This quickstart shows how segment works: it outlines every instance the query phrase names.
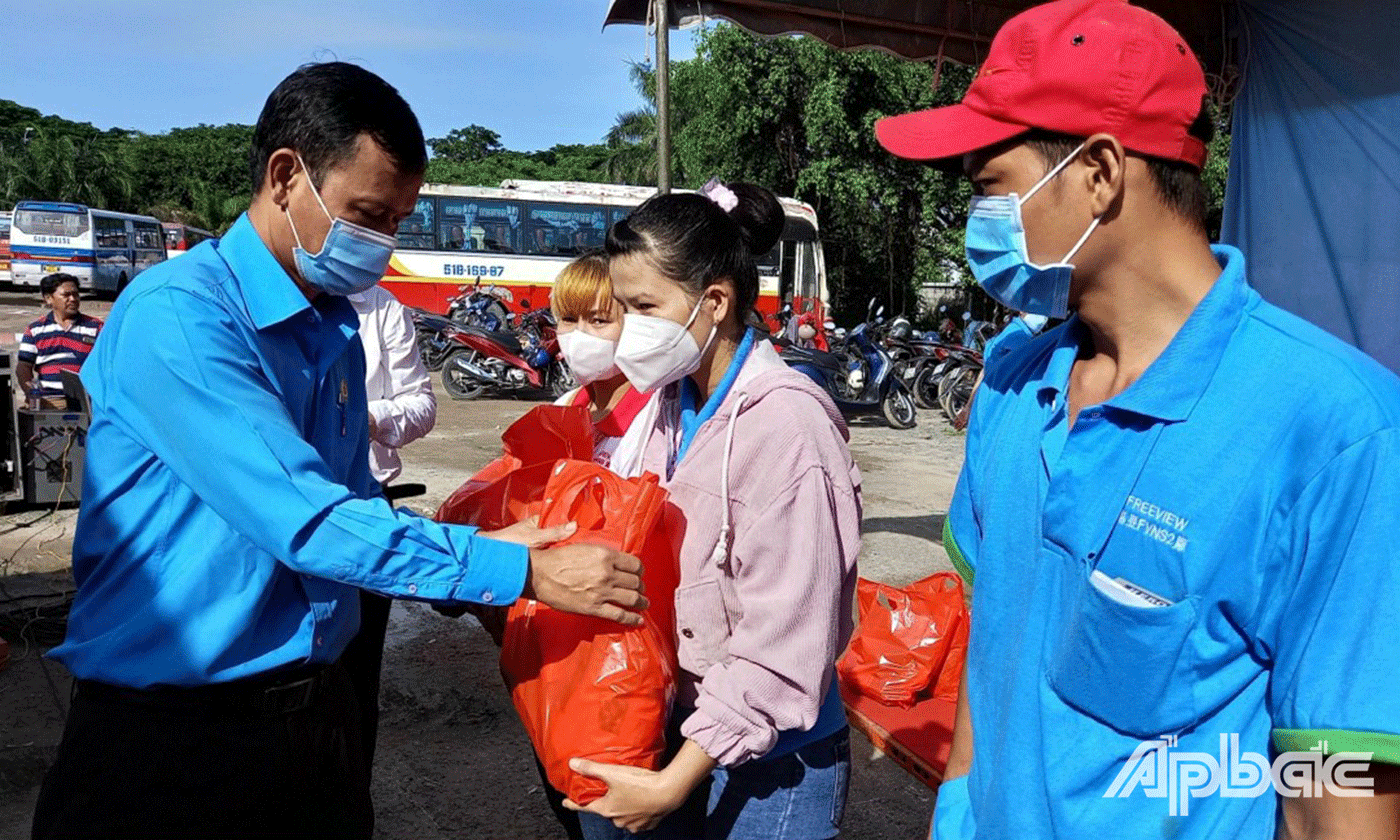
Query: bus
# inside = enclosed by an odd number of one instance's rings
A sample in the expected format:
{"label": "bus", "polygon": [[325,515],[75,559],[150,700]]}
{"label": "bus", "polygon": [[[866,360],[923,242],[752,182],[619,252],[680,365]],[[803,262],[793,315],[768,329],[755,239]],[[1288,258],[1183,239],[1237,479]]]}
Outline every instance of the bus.
{"label": "bus", "polygon": [[[655,188],[594,183],[506,180],[498,188],[424,184],[412,214],[400,224],[395,252],[382,283],[406,305],[443,314],[463,288],[479,284],[514,311],[547,306],[553,279],[568,261],[587,250],[602,247],[609,227],[656,192]],[[828,292],[816,214],[811,206],[794,199],[781,198],[787,221],[780,243],[758,260],[760,290],[757,309],[768,316],[790,302],[796,312],[815,311],[819,324],[825,316]]]}
{"label": "bus", "polygon": [[166,255],[167,259],[181,255],[203,241],[216,238],[214,233],[177,222],[161,222],[164,231]]}
{"label": "bus", "polygon": [[12,280],[10,258],[11,254],[10,245],[11,211],[0,211],[0,283],[8,283]]}
{"label": "bus", "polygon": [[152,217],[94,209],[80,204],[58,202],[22,201],[16,204],[13,213],[11,239],[13,283],[18,286],[37,287],[45,274],[64,272],[77,277],[81,289],[117,293],[141,271],[165,260],[165,236],[160,221]]}

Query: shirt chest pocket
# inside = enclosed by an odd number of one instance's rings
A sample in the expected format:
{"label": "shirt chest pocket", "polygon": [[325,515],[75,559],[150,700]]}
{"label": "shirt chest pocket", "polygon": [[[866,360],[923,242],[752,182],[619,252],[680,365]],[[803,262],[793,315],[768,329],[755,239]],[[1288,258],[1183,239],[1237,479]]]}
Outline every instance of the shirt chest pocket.
{"label": "shirt chest pocket", "polygon": [[1066,704],[1124,733],[1145,739],[1183,730],[1201,718],[1195,690],[1196,655],[1189,638],[1197,625],[1198,607],[1194,596],[1167,606],[1130,606],[1113,600],[1078,575],[1076,592],[1071,593],[1071,607],[1058,637],[1048,651],[1047,676],[1050,687]]}

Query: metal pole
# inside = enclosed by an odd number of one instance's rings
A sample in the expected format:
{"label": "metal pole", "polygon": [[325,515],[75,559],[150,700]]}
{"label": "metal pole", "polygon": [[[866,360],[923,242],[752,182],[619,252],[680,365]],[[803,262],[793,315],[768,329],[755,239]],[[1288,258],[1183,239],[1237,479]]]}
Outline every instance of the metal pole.
{"label": "metal pole", "polygon": [[671,189],[671,153],[669,91],[669,23],[668,0],[654,0],[654,14],[657,64],[656,83],[657,159],[657,182],[659,194],[668,194]]}

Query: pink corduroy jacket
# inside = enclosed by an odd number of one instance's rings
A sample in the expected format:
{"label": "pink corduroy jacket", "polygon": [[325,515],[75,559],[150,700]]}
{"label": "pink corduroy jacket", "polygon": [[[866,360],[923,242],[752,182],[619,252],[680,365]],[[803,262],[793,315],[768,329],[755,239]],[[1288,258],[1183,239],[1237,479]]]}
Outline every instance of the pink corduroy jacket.
{"label": "pink corduroy jacket", "polygon": [[785,366],[769,341],[757,341],[720,408],[696,433],[683,462],[669,468],[680,437],[678,388],[668,387],[641,460],[643,468],[658,475],[687,519],[675,603],[680,667],[679,705],[696,709],[683,724],[682,732],[722,765],[732,766],[767,754],[782,730],[812,728],[834,675],[834,664],[850,637],[861,523],[860,475],[849,451],[846,425],[826,393],[801,374]]}

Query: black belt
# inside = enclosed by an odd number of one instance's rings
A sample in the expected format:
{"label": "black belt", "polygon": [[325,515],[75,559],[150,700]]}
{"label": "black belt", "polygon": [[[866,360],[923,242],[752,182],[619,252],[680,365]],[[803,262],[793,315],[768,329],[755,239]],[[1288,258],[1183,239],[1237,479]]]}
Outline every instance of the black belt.
{"label": "black belt", "polygon": [[326,688],[334,666],[318,665],[221,683],[190,687],[162,686],[134,688],[84,679],[75,680],[75,696],[99,700],[169,709],[220,709],[231,712],[267,716],[290,714],[308,708]]}

